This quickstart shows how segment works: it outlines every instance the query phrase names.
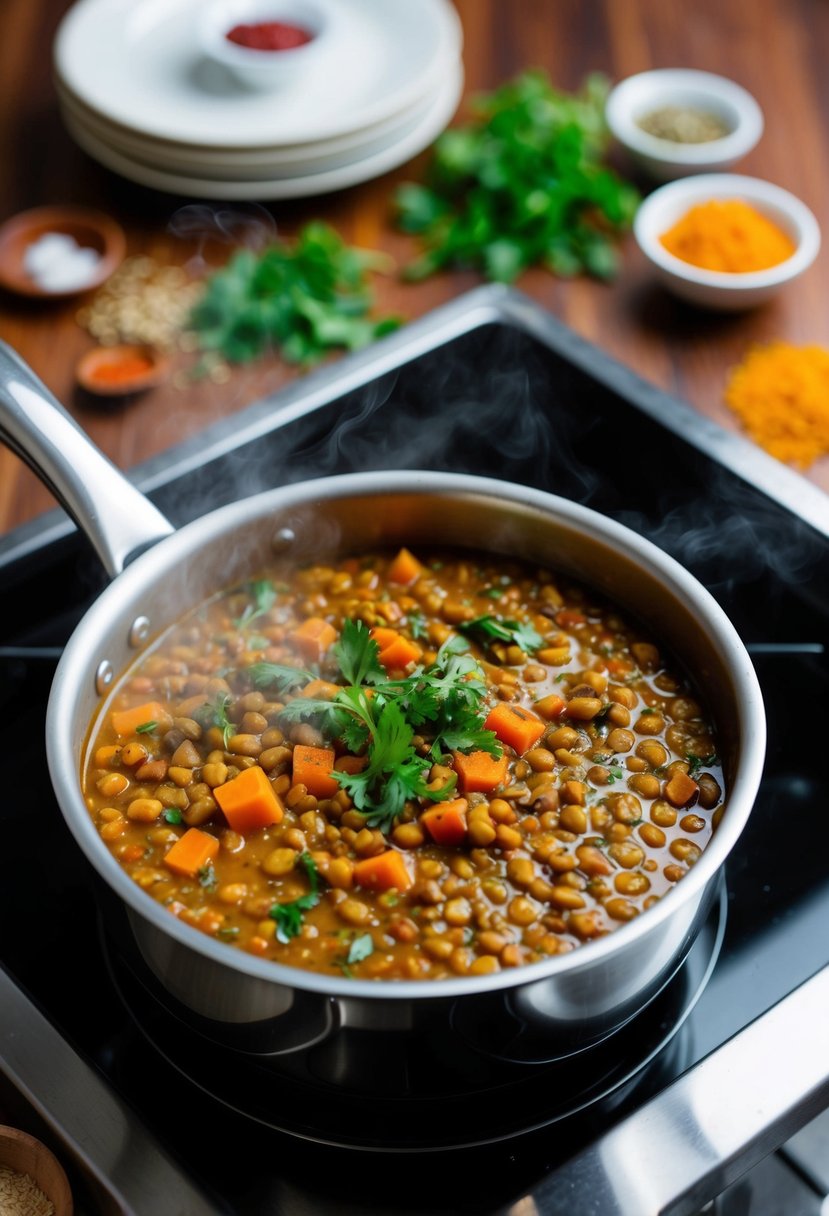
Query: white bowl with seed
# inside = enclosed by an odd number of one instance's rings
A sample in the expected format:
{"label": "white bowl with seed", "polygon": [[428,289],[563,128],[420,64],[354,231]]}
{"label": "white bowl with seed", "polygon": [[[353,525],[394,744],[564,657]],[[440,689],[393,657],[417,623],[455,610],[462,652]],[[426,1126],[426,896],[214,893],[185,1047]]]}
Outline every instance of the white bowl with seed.
{"label": "white bowl with seed", "polygon": [[727,169],[743,158],[759,142],[764,126],[762,111],[749,92],[732,80],[707,72],[689,69],[658,69],[628,77],[612,90],[606,103],[606,119],[611,132],[636,163],[655,180],[668,181],[685,176]]}

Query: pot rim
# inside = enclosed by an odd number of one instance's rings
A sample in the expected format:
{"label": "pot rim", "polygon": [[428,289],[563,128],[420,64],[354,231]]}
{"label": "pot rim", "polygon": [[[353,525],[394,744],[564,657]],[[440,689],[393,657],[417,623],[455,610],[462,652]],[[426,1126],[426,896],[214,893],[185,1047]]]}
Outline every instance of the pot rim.
{"label": "pot rim", "polygon": [[[759,784],[764,762],[766,729],[761,690],[751,660],[733,625],[715,599],[682,565],[645,538],[597,511],[552,494],[497,479],[461,474],[389,470],[338,475],[275,488],[220,508],[189,523],[141,555],[103,591],[75,629],[58,664],[47,709],[46,748],[51,779],[66,822],[89,861],[130,910],[183,945],[232,971],[270,983],[330,996],[382,1000],[436,1000],[520,987],[592,966],[646,934],[703,891],[724,862],[746,824]],[[740,714],[738,760],[728,796],[726,813],[694,868],[644,914],[573,951],[492,975],[418,980],[360,980],[322,974],[255,957],[209,937],[176,918],[132,881],[99,837],[83,799],[79,780],[80,762],[71,741],[71,728],[81,688],[94,671],[104,624],[117,616],[120,601],[153,587],[160,577],[159,555],[168,567],[191,556],[190,551],[277,510],[340,499],[400,495],[479,497],[534,510],[550,520],[562,520],[613,546],[666,586],[706,623],[731,677]]]}

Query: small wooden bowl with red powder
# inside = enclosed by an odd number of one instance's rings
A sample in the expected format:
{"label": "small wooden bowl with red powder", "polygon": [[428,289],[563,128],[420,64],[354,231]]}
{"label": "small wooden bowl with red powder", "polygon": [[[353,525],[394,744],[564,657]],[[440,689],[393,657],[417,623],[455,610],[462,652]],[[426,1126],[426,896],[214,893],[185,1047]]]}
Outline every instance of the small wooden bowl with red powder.
{"label": "small wooden bowl with red powder", "polygon": [[147,390],[160,382],[166,374],[169,364],[168,358],[150,346],[142,345],[124,344],[106,347],[96,347],[83,356],[76,367],[76,380],[82,389],[98,396],[122,396]]}

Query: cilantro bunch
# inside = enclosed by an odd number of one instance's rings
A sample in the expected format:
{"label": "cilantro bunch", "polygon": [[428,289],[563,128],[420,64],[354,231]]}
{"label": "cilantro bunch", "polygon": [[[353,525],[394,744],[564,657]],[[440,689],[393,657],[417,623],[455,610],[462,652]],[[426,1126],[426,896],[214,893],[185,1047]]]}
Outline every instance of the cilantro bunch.
{"label": "cilantro bunch", "polygon": [[424,252],[405,272],[409,279],[421,279],[447,266],[477,269],[493,280],[512,282],[528,266],[539,264],[562,276],[586,272],[600,278],[611,278],[618,268],[613,236],[630,225],[639,200],[636,190],[603,164],[609,138],[603,116],[608,83],[599,75],[589,76],[580,92],[572,95],[556,90],[543,72],[526,72],[477,101],[473,121],[446,131],[437,141],[425,185],[406,184],[396,194],[400,227],[423,238]]}
{"label": "cilantro bunch", "polygon": [[[401,813],[407,799],[419,797],[441,802],[452,795],[457,780],[450,778],[441,788],[431,788],[427,778],[430,767],[448,751],[485,750],[498,756],[501,749],[493,732],[484,728],[483,704],[486,688],[476,659],[462,652],[466,646],[461,638],[448,638],[433,663],[400,680],[390,680],[379,659],[379,648],[363,623],[348,620],[333,651],[345,683],[331,701],[299,697],[286,703],[281,715],[289,721],[312,720],[332,739],[340,738],[352,753],[365,753],[367,764],[361,772],[335,774],[369,824],[387,833]],[[415,746],[415,733],[428,737],[431,744],[425,756]],[[264,680],[268,665],[257,665],[253,679]],[[275,681],[285,687],[282,669],[273,671]]]}
{"label": "cilantro bunch", "polygon": [[381,254],[349,247],[330,226],[315,221],[304,226],[293,245],[278,240],[259,254],[249,250],[239,250],[225,267],[209,276],[205,291],[191,312],[190,324],[203,351],[218,351],[228,362],[247,363],[267,351],[277,350],[288,362],[306,364],[317,362],[333,347],[356,349],[396,327],[399,322],[391,317],[378,321],[369,318],[372,302],[367,272],[386,268],[387,259]]}

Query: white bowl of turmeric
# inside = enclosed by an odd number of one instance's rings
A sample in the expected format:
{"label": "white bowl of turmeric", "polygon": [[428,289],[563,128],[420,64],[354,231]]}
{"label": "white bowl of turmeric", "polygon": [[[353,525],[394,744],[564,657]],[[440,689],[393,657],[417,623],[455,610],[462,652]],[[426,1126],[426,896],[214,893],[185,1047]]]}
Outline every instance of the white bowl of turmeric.
{"label": "white bowl of turmeric", "polygon": [[820,230],[814,215],[800,200],[784,189],[759,179],[733,174],[711,174],[677,180],[654,191],[641,205],[634,221],[634,233],[640,248],[667,288],[680,297],[702,307],[718,310],[742,310],[764,303],[785,284],[798,277],[812,264],[820,248]]}

